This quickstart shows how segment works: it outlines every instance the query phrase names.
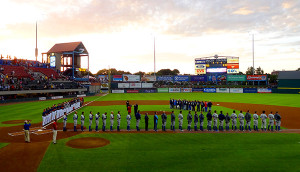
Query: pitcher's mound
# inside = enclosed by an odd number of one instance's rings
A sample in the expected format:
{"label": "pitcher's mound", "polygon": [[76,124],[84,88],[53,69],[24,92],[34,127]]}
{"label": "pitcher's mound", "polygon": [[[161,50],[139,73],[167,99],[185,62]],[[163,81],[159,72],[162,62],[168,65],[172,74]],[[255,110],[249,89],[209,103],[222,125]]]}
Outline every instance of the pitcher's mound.
{"label": "pitcher's mound", "polygon": [[105,146],[111,143],[110,142],[110,141],[106,139],[102,138],[92,137],[83,137],[85,138],[80,138],[71,140],[66,143],[67,146],[74,148],[83,149],[87,149],[101,147]]}
{"label": "pitcher's mound", "polygon": [[25,120],[9,120],[11,121],[5,121],[1,123],[3,124],[17,124],[24,123]]}

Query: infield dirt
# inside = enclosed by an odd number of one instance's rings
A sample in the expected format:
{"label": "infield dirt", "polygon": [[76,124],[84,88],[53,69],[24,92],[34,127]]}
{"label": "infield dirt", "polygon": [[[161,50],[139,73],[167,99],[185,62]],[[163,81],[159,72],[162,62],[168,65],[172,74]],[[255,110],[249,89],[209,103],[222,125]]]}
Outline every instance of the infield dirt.
{"label": "infield dirt", "polygon": [[106,139],[102,138],[94,137],[85,137],[81,138],[73,139],[67,142],[66,145],[73,148],[82,149],[86,149],[102,147],[107,145],[110,144],[110,141]]}

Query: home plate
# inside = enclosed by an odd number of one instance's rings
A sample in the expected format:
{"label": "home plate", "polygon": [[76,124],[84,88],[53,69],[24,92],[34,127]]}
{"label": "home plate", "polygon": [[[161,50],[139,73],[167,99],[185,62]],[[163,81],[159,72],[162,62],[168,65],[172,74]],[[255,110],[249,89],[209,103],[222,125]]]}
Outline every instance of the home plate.
{"label": "home plate", "polygon": [[44,131],[41,129],[37,130],[40,131]]}

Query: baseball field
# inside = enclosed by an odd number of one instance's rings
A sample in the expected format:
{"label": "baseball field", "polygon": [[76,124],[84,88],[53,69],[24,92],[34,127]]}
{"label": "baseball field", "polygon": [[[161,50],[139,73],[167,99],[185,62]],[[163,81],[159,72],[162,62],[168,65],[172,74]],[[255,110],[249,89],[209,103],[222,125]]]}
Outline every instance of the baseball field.
{"label": "baseball field", "polygon": [[[300,95],[294,94],[243,94],[209,93],[133,93],[131,94],[111,94],[89,97],[85,97],[85,106],[78,110],[79,115],[83,110],[86,116],[85,127],[88,128],[88,115],[90,111],[102,114],[106,111],[109,115],[112,110],[116,116],[118,110],[122,114],[121,126],[122,132],[116,132],[116,118],[113,132],[95,132],[95,121],[92,126],[94,132],[84,131],[73,132],[73,113],[68,116],[67,132],[62,131],[62,120],[59,121],[58,139],[57,144],[52,144],[52,133],[50,127],[44,130],[40,130],[42,120],[41,116],[43,109],[66,100],[66,99],[0,105],[0,159],[1,171],[300,171]],[[257,110],[259,116],[264,109],[268,113],[278,111],[282,118],[282,131],[278,132],[241,132],[237,131],[223,132],[186,132],[188,111],[183,111],[184,119],[183,126],[184,132],[178,131],[178,118],[179,110],[175,110],[176,120],[176,132],[170,131],[170,118],[168,114],[167,125],[167,132],[153,132],[153,115],[149,115],[149,132],[144,131],[144,112],[165,111],[170,112],[169,103],[169,98],[180,99],[212,101],[213,105],[212,110],[222,111],[231,114],[233,110],[244,111],[250,110],[251,115]],[[132,105],[137,103],[142,114],[142,118],[140,126],[141,132],[136,132],[135,128],[136,122],[132,115],[131,126],[132,131],[126,131],[126,108],[125,103],[128,99]],[[22,128],[23,120],[31,120],[31,143],[25,143]],[[159,115],[158,129],[161,129],[161,119]],[[109,118],[105,129],[109,130]],[[206,129],[207,122],[205,117],[204,128]],[[259,129],[261,124],[259,120]]]}

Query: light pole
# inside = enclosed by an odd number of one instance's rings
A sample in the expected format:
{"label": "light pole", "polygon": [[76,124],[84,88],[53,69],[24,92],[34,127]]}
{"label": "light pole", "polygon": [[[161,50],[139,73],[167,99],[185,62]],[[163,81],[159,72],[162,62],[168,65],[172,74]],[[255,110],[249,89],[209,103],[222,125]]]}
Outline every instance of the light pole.
{"label": "light pole", "polygon": [[[253,59],[253,75],[255,75],[254,61],[254,33],[252,33],[252,51],[253,55],[252,53]],[[253,80],[253,84],[254,86],[254,82]]]}
{"label": "light pole", "polygon": [[37,60],[38,54],[37,41],[37,20],[36,22],[36,45],[35,52],[36,62]]}
{"label": "light pole", "polygon": [[253,55],[252,53],[253,57],[253,76],[255,74],[254,61],[254,32],[252,35],[252,49]]}
{"label": "light pole", "polygon": [[156,62],[155,59],[156,61],[155,56],[155,35],[154,38],[154,75],[155,77],[156,69]]}

